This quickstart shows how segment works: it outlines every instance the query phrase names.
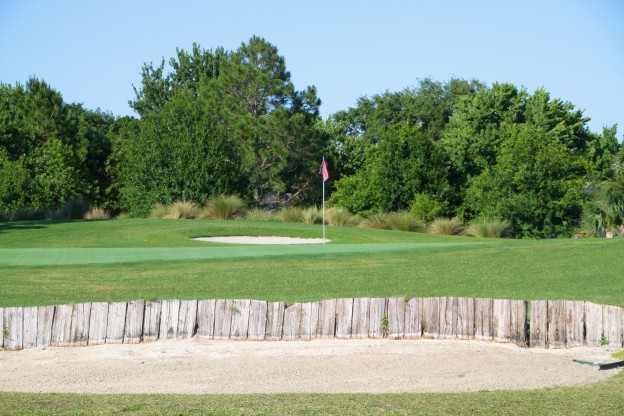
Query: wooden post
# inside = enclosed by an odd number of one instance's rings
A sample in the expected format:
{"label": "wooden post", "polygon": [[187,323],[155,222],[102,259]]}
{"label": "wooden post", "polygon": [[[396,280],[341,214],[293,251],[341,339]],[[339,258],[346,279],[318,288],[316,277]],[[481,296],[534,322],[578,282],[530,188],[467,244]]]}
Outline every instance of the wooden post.
{"label": "wooden post", "polygon": [[301,339],[305,340],[309,340],[316,337],[319,320],[319,301],[315,302],[306,302],[301,305],[301,322],[300,335]]}
{"label": "wooden post", "polygon": [[69,305],[57,305],[55,308],[55,312],[53,322],[51,345],[54,346],[69,346],[71,335],[71,325],[73,305]]}
{"label": "wooden post", "polygon": [[159,299],[154,301],[147,301],[145,304],[144,319],[143,326],[142,341],[146,342],[150,342],[158,340],[160,331],[162,310],[162,303]]}
{"label": "wooden post", "polygon": [[177,338],[186,339],[194,337],[197,320],[198,300],[180,300],[180,306],[178,318],[177,334]]}
{"label": "wooden post", "polygon": [[234,306],[232,300],[218,299],[215,305],[215,318],[214,339],[222,340],[229,339],[233,312],[235,312]]}
{"label": "wooden post", "polygon": [[406,299],[402,297],[397,298],[388,298],[387,314],[388,320],[387,336],[392,339],[402,339],[405,335],[405,331]]}
{"label": "wooden post", "polygon": [[456,298],[452,297],[440,297],[439,300],[439,337],[442,339],[452,339],[456,338],[457,328],[456,329],[457,321],[457,305]]}
{"label": "wooden post", "polygon": [[586,344],[589,346],[599,346],[600,340],[603,334],[603,305],[601,305],[589,302],[585,302],[585,317],[586,339]]}
{"label": "wooden post", "polygon": [[[387,298],[370,298],[369,315],[369,329],[368,338],[384,338],[389,332],[389,319],[387,313]],[[388,326],[384,326],[386,322]]]}
{"label": "wooden post", "polygon": [[301,304],[297,303],[288,307],[287,307],[284,313],[284,323],[283,327],[282,340],[295,340],[299,339],[300,335],[301,315],[302,311],[301,308]]}
{"label": "wooden post", "polygon": [[145,307],[145,301],[142,299],[128,302],[127,306],[124,332],[123,343],[132,344],[140,343],[143,335],[143,330]]}
{"label": "wooden post", "polygon": [[404,304],[405,312],[405,339],[418,339],[423,337],[423,307],[424,303],[422,298],[411,298]]}
{"label": "wooden post", "polygon": [[6,329],[7,337],[4,342],[4,346],[9,350],[21,350],[23,347],[23,307],[9,307],[4,309],[4,325]]}
{"label": "wooden post", "polygon": [[277,341],[281,339],[282,337],[284,323],[285,303],[283,302],[271,302],[266,306],[268,307],[267,318],[267,323],[265,339]]}
{"label": "wooden post", "polygon": [[604,316],[604,336],[607,338],[609,347],[616,347],[618,348],[622,346],[622,321],[623,311],[621,307],[610,305],[604,305],[603,318]]}
{"label": "wooden post", "polygon": [[93,302],[91,305],[88,340],[88,345],[95,345],[104,344],[106,341],[106,336],[108,324],[108,314],[109,304],[106,302]]}
{"label": "wooden post", "polygon": [[423,338],[436,339],[440,337],[440,298],[434,297],[430,297],[428,298],[423,298]]}
{"label": "wooden post", "polygon": [[38,329],[37,338],[37,347],[50,346],[52,341],[52,331],[55,307],[53,306],[39,306],[37,309],[37,325]]}
{"label": "wooden post", "polygon": [[474,298],[459,297],[461,298],[455,298],[457,305],[457,310],[456,337],[459,339],[474,339],[475,333],[475,302]]}
{"label": "wooden post", "polygon": [[351,337],[354,299],[352,298],[340,298],[336,300],[336,338],[343,339],[347,339]]}
{"label": "wooden post", "polygon": [[511,341],[511,301],[506,299],[501,300],[495,299],[492,304],[493,308],[493,317],[492,321],[493,333],[493,337],[494,341],[506,343]]}
{"label": "wooden post", "polygon": [[565,327],[566,316],[564,308],[564,301],[560,300],[552,301],[548,300],[548,321],[547,342],[549,347],[558,348],[565,348],[566,342],[566,325]]}
{"label": "wooden post", "polygon": [[528,346],[528,332],[527,309],[528,305],[527,301],[521,300],[511,300],[511,340],[518,345],[523,346]]}
{"label": "wooden post", "polygon": [[84,346],[88,345],[89,333],[89,328],[91,307],[91,303],[79,303],[73,305],[71,324],[69,346]]}
{"label": "wooden post", "polygon": [[209,300],[202,300],[198,301],[198,314],[197,318],[198,332],[199,337],[207,339],[214,339],[215,319],[215,315],[216,301],[214,298]]}
{"label": "wooden post", "polygon": [[268,303],[265,301],[251,300],[250,305],[249,323],[248,334],[248,339],[256,341],[264,340],[265,336],[267,323]]}
{"label": "wooden post", "polygon": [[534,300],[530,302],[530,347],[547,347],[548,321],[548,301],[542,300]]}
{"label": "wooden post", "polygon": [[159,333],[159,339],[173,339],[177,338],[180,306],[180,300],[163,300],[162,302],[161,323]]}
{"label": "wooden post", "polygon": [[246,340],[248,336],[248,332],[250,311],[251,300],[232,300],[232,318],[229,338],[233,340]]}
{"label": "wooden post", "polygon": [[319,302],[319,319],[316,337],[326,339],[331,338],[335,338],[336,334],[336,307],[337,303],[336,299],[327,299]]}
{"label": "wooden post", "polygon": [[352,323],[351,338],[368,338],[370,320],[369,316],[370,310],[370,298],[353,298]]}
{"label": "wooden post", "polygon": [[493,339],[493,330],[492,326],[493,322],[493,299],[476,298],[474,301],[475,307],[475,340],[492,341]]}
{"label": "wooden post", "polygon": [[29,348],[36,347],[37,343],[38,327],[38,307],[23,307],[23,338],[22,342],[23,348]]}
{"label": "wooden post", "polygon": [[584,326],[585,316],[584,318],[585,303],[581,301],[564,301],[565,330],[566,346],[571,347],[583,346],[584,342]]}
{"label": "wooden post", "polygon": [[125,327],[127,306],[126,302],[114,302],[110,304],[109,302],[106,337],[106,343],[120,344],[123,343]]}
{"label": "wooden post", "polygon": [[5,335],[8,330],[8,329],[5,324],[4,319],[4,308],[0,308],[0,331],[2,331],[2,333],[0,336],[0,348],[4,349],[5,343]]}

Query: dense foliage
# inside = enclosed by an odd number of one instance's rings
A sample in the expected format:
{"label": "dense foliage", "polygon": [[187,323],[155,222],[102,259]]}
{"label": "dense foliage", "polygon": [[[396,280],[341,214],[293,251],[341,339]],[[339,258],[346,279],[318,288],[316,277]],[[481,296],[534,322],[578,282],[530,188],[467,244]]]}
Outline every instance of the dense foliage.
{"label": "dense foliage", "polygon": [[62,101],[62,95],[43,81],[32,77],[23,85],[0,84],[0,215],[25,208],[57,208],[71,200],[82,199],[115,213],[124,212],[136,216],[146,216],[153,206],[181,200],[203,205],[218,195],[237,195],[253,206],[318,205],[321,191],[318,167],[322,154],[327,158],[331,175],[326,187],[330,204],[367,217],[382,211],[409,211],[428,223],[439,217],[456,217],[464,221],[489,218],[510,221],[515,237],[547,237],[571,235],[580,226],[596,237],[619,232],[624,221],[623,151],[617,137],[616,126],[606,127],[600,135],[587,129],[588,118],[571,103],[552,98],[543,88],[532,93],[507,83],[486,86],[475,80],[450,79],[447,83],[424,79],[415,87],[359,99],[355,107],[337,112],[324,121],[319,116],[320,100],[313,85],[297,91],[277,47],[255,36],[235,50],[206,50],[194,43],[190,51],[179,49],[171,59],[143,65],[141,84],[135,87],[136,98],[129,103],[141,118],[121,117]]}

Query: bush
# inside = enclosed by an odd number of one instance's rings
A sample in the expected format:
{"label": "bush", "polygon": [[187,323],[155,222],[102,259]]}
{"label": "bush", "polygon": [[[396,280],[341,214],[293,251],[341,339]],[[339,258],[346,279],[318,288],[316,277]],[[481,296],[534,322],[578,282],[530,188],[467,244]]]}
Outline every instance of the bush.
{"label": "bush", "polygon": [[439,216],[443,209],[443,204],[436,200],[431,196],[427,194],[417,194],[413,200],[410,205],[410,212],[417,217],[422,219],[426,222],[432,222],[435,218]]}
{"label": "bush", "polygon": [[441,235],[454,235],[462,233],[462,222],[458,218],[454,217],[455,218],[437,218],[431,222],[428,228],[428,232],[432,234]]}
{"label": "bush", "polygon": [[90,220],[101,219],[108,219],[110,218],[110,214],[104,209],[99,207],[93,207],[85,214],[84,219]]}
{"label": "bush", "polygon": [[201,214],[201,218],[206,218],[216,220],[228,220],[245,216],[246,206],[243,200],[237,196],[233,195],[220,195],[209,200]]}
{"label": "bush", "polygon": [[482,238],[495,238],[510,237],[512,223],[506,220],[485,218],[483,219],[478,219],[471,222],[464,232],[467,235]]}
{"label": "bush", "polygon": [[9,221],[24,221],[45,220],[48,216],[48,212],[44,209],[40,208],[24,207],[19,207],[9,214]]}
{"label": "bush", "polygon": [[72,219],[83,219],[85,215],[90,209],[90,202],[80,199],[70,199],[62,205],[59,210],[53,210],[49,211],[49,219],[63,219],[67,220]]}
{"label": "bush", "polygon": [[323,214],[321,210],[317,207],[308,207],[302,211],[302,217],[303,223],[308,224],[321,224],[323,220]]}
{"label": "bush", "polygon": [[303,222],[303,209],[296,207],[285,207],[280,210],[278,215],[282,222],[291,223]]}

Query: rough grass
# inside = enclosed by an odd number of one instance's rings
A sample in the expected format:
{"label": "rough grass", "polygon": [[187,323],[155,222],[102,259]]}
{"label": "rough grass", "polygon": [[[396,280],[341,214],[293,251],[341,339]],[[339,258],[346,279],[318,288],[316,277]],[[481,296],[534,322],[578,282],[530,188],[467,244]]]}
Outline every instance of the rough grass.
{"label": "rough grass", "polygon": [[209,200],[201,214],[201,218],[216,220],[229,220],[244,217],[246,212],[246,204],[240,197],[233,195],[221,195]]}
{"label": "rough grass", "polygon": [[457,218],[437,218],[430,223],[428,227],[428,232],[432,234],[439,235],[456,235],[461,233],[463,226],[461,221]]}
{"label": "rough grass", "polygon": [[284,207],[279,211],[278,215],[281,221],[285,223],[302,223],[304,220],[304,216],[303,209],[298,207]]}
{"label": "rough grass", "polygon": [[483,219],[478,219],[471,222],[465,230],[465,234],[469,236],[481,238],[495,238],[508,237],[511,231],[512,225],[509,221],[489,218],[485,218]]}

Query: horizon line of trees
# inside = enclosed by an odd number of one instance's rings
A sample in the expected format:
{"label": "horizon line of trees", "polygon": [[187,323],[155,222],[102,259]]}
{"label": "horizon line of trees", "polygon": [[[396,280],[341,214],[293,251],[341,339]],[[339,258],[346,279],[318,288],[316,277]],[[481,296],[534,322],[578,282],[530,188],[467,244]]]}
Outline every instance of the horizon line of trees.
{"label": "horizon line of trees", "polygon": [[427,222],[437,217],[457,217],[467,221],[481,216],[511,221],[516,237],[541,238],[571,235],[581,225],[597,236],[618,229],[624,220],[624,153],[614,125],[597,134],[587,129],[588,118],[571,103],[552,98],[544,88],[531,93],[512,84],[496,83],[489,87],[476,80],[451,79],[445,82],[423,79],[415,87],[360,98],[354,107],[333,114],[323,121],[319,115],[320,100],[313,85],[297,91],[278,48],[256,35],[235,50],[205,50],[195,43],[190,51],[176,49],[176,56],[157,64],[143,64],[141,85],[135,88],[135,99],[128,103],[140,117],[118,116],[63,101],[62,95],[37,77],[15,86],[0,83],[0,211],[9,212],[25,207],[57,207],[76,197],[113,212],[144,217],[153,206],[186,199],[200,204],[217,195],[236,194],[252,205],[273,208],[285,205],[320,205],[321,191],[318,169],[323,154],[330,168],[328,203],[364,216],[383,211],[409,210]]}

